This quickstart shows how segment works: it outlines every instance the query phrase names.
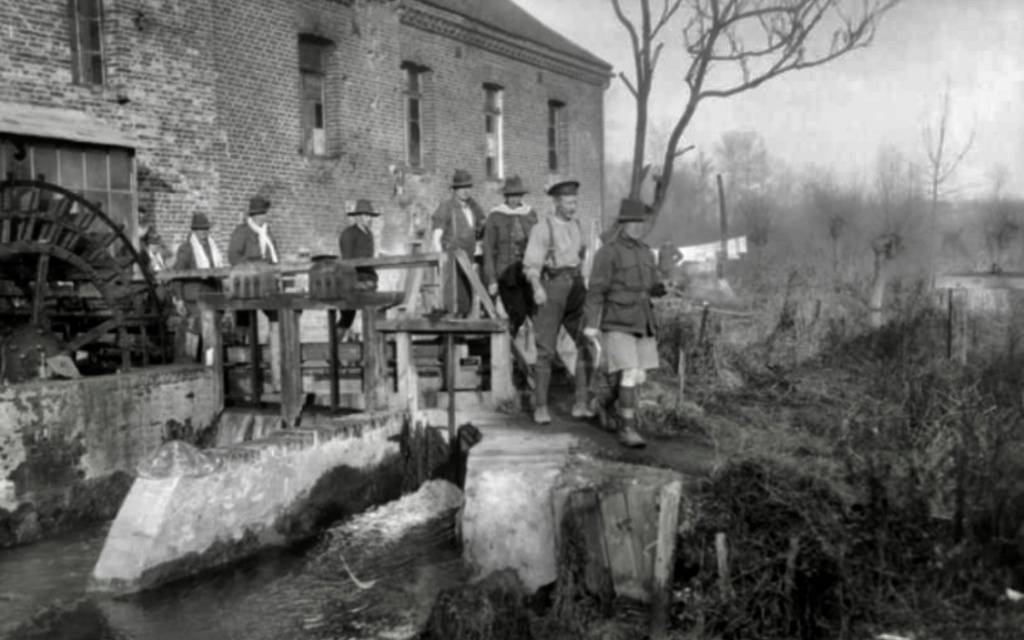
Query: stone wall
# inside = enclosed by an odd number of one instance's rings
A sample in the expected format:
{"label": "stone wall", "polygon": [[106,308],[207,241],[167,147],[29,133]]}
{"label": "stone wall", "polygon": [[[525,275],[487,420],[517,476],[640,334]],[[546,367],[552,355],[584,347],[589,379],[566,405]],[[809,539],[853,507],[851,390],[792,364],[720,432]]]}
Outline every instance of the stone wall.
{"label": "stone wall", "polygon": [[212,370],[197,366],[186,367],[174,366],[66,381],[40,381],[0,387],[0,547],[21,543],[89,521],[112,519],[129,487],[137,465],[171,437],[194,441],[204,429],[210,428],[220,408],[212,392]]}

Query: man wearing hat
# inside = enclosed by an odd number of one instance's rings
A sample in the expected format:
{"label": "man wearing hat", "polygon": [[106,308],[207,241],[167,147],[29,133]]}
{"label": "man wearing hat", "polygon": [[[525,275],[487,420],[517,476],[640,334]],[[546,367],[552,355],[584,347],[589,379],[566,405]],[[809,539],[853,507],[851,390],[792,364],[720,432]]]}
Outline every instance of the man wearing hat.
{"label": "man wearing hat", "polygon": [[586,290],[581,270],[585,254],[584,234],[575,215],[578,204],[578,180],[563,178],[554,181],[546,191],[553,199],[556,212],[541,219],[531,230],[523,261],[524,272],[529,282],[537,309],[533,319],[537,345],[537,361],[535,367],[535,398],[534,421],[539,424],[549,424],[551,420],[548,404],[548,393],[553,362],[556,355],[559,330],[563,326],[577,344],[579,356],[576,363],[575,380],[575,401],[572,411],[573,417],[594,417],[587,404],[589,348],[582,336],[582,316]]}
{"label": "man wearing hat", "polygon": [[260,262],[277,263],[279,259],[276,242],[271,234],[266,220],[271,204],[265,197],[255,196],[249,202],[246,221],[240,224],[234,229],[229,242],[228,255],[229,262],[232,266],[246,262]]}
{"label": "man wearing hat", "polygon": [[[469,195],[473,184],[471,175],[463,169],[455,172],[451,185],[453,197],[442,202],[432,216],[433,234],[433,241],[436,251],[446,251],[456,249],[462,249],[472,261],[477,253],[477,243],[483,235],[485,218],[483,210]],[[445,300],[450,304],[454,295],[455,308],[448,311],[454,311],[460,317],[469,316],[472,300],[471,286],[467,277],[452,265],[445,269]]]}
{"label": "man wearing hat", "polygon": [[186,240],[178,247],[174,269],[179,270],[190,270],[216,268],[224,266],[222,255],[210,235],[211,224],[207,215],[197,211],[191,218],[191,231]]}
{"label": "man wearing hat", "polygon": [[[182,320],[177,333],[175,342],[178,354],[192,361],[197,361],[202,346],[200,321],[196,301],[200,293],[220,290],[220,281],[214,278],[209,279],[178,281],[174,296],[175,305]],[[221,253],[210,235],[211,224],[206,214],[197,211],[191,218],[191,230],[186,240],[178,247],[173,269],[178,270],[197,270],[223,267],[224,263]]]}
{"label": "man wearing hat", "polygon": [[[374,209],[371,202],[365,199],[358,199],[354,208],[348,215],[352,223],[345,227],[339,237],[340,254],[343,259],[364,258],[372,258],[375,254],[375,244],[371,226],[371,219],[380,216]],[[364,289],[371,290],[376,290],[378,285],[378,277],[376,271],[371,267],[361,267],[356,270],[357,280]],[[339,325],[343,332],[347,332],[352,326],[355,316],[355,310],[343,310],[341,314]]]}
{"label": "man wearing hat", "polygon": [[529,283],[523,271],[522,261],[531,230],[538,220],[536,212],[523,202],[523,196],[528,192],[519,176],[515,175],[507,179],[503,188],[505,203],[494,208],[488,216],[484,228],[483,251],[484,280],[492,297],[499,295],[508,315],[511,333],[514,337],[527,318],[534,313],[533,298]]}
{"label": "man wearing hat", "polygon": [[621,445],[633,448],[643,447],[646,443],[637,431],[637,388],[645,382],[647,370],[657,368],[659,364],[656,339],[657,325],[652,299],[666,294],[652,248],[643,241],[651,217],[649,208],[642,201],[626,199],[622,201],[617,222],[621,230],[609,243],[601,247],[595,255],[586,296],[584,334],[591,342],[602,338],[603,348],[602,370],[607,373],[609,384],[598,388],[593,404],[603,422],[617,396],[619,411],[617,430]]}

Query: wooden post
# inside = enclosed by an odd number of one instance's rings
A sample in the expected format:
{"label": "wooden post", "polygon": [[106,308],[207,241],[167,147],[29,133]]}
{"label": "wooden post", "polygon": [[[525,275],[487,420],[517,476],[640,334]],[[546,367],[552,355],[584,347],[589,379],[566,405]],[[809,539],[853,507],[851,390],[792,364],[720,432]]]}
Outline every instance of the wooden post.
{"label": "wooden post", "polygon": [[283,309],[278,312],[278,317],[280,340],[279,344],[281,351],[280,356],[281,412],[286,428],[293,428],[297,426],[304,402],[302,383],[301,360],[301,348],[299,330],[299,317],[302,311],[289,309]]}
{"label": "wooden post", "polygon": [[328,343],[329,353],[328,358],[329,368],[330,409],[333,414],[339,410],[340,400],[339,380],[340,370],[338,348],[338,311],[332,308],[327,311],[328,335]]}
{"label": "wooden post", "polygon": [[254,310],[249,312],[250,318],[249,334],[251,371],[252,401],[253,406],[257,408],[261,406],[262,387],[261,356],[259,340],[258,317],[258,311]]}
{"label": "wooden post", "polygon": [[214,399],[218,412],[224,408],[224,385],[223,354],[221,330],[221,313],[211,308],[202,305],[199,307],[203,347],[203,352],[200,359],[204,365],[213,368]]}
{"label": "wooden post", "polygon": [[949,323],[948,352],[951,359],[962,365],[966,365],[968,354],[968,322],[967,303],[970,292],[963,289],[955,288],[950,290],[949,307]]}
{"label": "wooden post", "polygon": [[363,393],[366,400],[366,409],[371,412],[386,408],[387,403],[388,383],[385,352],[385,336],[377,329],[377,323],[380,318],[380,312],[376,307],[369,306],[362,308],[363,332]]}
{"label": "wooden post", "polygon": [[718,574],[721,593],[723,598],[728,600],[733,598],[733,592],[731,584],[729,559],[728,552],[727,538],[725,532],[719,532],[715,534],[715,543],[717,567]]}
{"label": "wooden post", "polygon": [[682,490],[681,481],[673,481],[661,487],[658,496],[658,524],[653,572],[652,599],[652,616],[651,639],[664,638],[668,631],[672,583],[674,571],[679,509]]}
{"label": "wooden post", "polygon": [[445,359],[446,363],[445,372],[446,374],[445,379],[446,389],[449,395],[448,408],[448,421],[449,443],[456,443],[457,434],[456,415],[456,401],[455,384],[456,374],[455,351],[455,338],[453,332],[448,332],[444,334],[445,344]]}
{"label": "wooden post", "polygon": [[515,399],[516,393],[512,378],[512,368],[511,337],[508,331],[491,334],[490,343],[490,366],[492,402],[496,407],[500,402],[510,399]]}
{"label": "wooden post", "polygon": [[720,281],[724,276],[724,263],[728,256],[727,248],[728,236],[728,229],[727,212],[723,180],[721,174],[716,174],[716,178],[719,200],[720,226],[720,243],[719,256],[716,262],[716,276]]}
{"label": "wooden post", "polygon": [[682,403],[685,389],[686,363],[686,351],[684,347],[680,347],[678,351],[678,361],[677,372],[678,382],[677,403],[677,407]]}
{"label": "wooden post", "polygon": [[395,336],[396,346],[396,372],[398,392],[395,408],[408,409],[412,415],[418,411],[418,376],[413,356],[412,335],[407,332],[396,332]]}

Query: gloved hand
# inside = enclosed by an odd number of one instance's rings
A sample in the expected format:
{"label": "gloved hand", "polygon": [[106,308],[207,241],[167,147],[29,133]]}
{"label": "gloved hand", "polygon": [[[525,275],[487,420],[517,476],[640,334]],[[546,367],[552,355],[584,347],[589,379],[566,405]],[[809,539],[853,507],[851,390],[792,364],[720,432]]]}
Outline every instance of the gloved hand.
{"label": "gloved hand", "polygon": [[583,335],[588,339],[593,340],[597,339],[600,333],[599,329],[595,327],[586,327],[583,331]]}
{"label": "gloved hand", "polygon": [[667,288],[664,283],[659,281],[652,285],[649,290],[649,295],[652,297],[661,297],[667,295]]}
{"label": "gloved hand", "polygon": [[497,296],[498,292],[498,286],[496,283],[492,283],[488,285],[488,291],[489,295],[493,297]]}
{"label": "gloved hand", "polygon": [[537,307],[543,307],[547,300],[546,292],[543,287],[539,282],[533,282],[532,284],[534,301]]}

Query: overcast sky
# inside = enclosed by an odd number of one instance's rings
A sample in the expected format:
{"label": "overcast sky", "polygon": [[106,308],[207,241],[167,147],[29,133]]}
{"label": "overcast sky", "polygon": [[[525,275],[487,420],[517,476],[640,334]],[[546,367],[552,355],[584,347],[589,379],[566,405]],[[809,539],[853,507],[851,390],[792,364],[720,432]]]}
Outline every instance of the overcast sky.
{"label": "overcast sky", "polygon": [[[976,131],[975,143],[957,178],[963,193],[988,191],[990,168],[1000,163],[1010,170],[1010,191],[1024,196],[1024,0],[904,0],[882,23],[873,46],[825,66],[780,77],[755,90],[730,99],[703,102],[684,140],[711,154],[721,133],[731,130],[756,130],[764,136],[770,153],[798,169],[810,164],[829,165],[851,178],[870,179],[879,146],[888,142],[920,161],[925,157],[921,133],[931,111],[939,106],[947,76],[952,84],[954,128],[954,141],[966,139],[973,125]],[[632,77],[633,66],[628,37],[615,17],[610,0],[514,0],[538,18]],[[627,158],[632,146],[634,115],[632,97],[617,78],[606,93],[606,153],[609,159]],[[666,127],[686,93],[680,77],[685,64],[678,50],[666,49],[657,73],[652,118]],[[665,29],[670,48],[678,33]],[[623,0],[624,7],[638,1]]]}

